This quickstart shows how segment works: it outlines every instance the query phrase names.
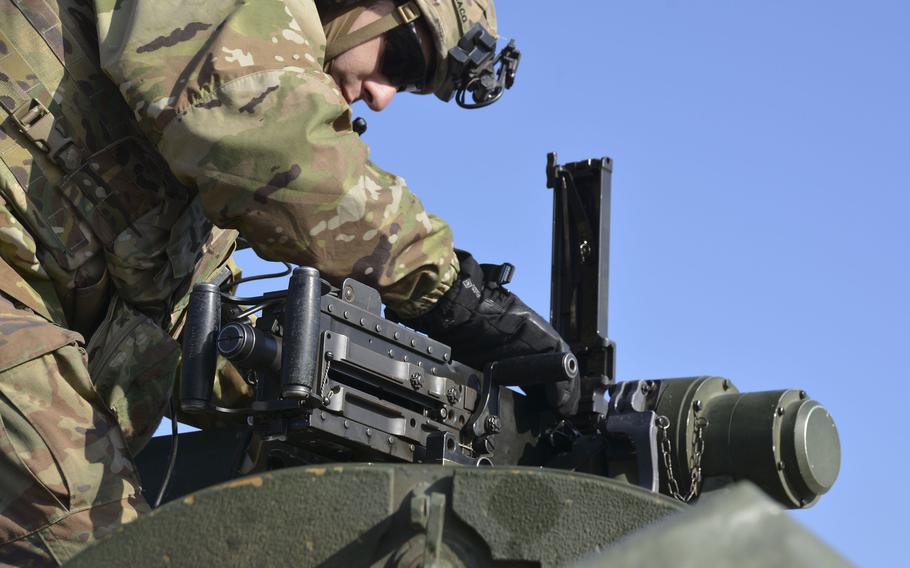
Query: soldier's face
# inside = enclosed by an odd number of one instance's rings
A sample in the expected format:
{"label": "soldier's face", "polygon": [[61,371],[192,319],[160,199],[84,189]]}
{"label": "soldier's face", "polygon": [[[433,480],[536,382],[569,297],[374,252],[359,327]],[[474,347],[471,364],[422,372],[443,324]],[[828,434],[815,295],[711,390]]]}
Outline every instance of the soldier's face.
{"label": "soldier's face", "polygon": [[[387,107],[398,91],[399,85],[395,85],[382,73],[380,64],[385,46],[385,36],[380,36],[345,52],[336,57],[332,63],[330,73],[349,105],[361,99],[373,111],[381,111]],[[394,10],[395,4],[389,0],[382,0],[364,12],[352,24],[351,31],[361,28],[379,19]],[[431,40],[425,30],[420,30],[426,41],[423,42],[425,46],[431,45]],[[427,61],[433,54],[428,51],[424,54]]]}
{"label": "soldier's face", "polygon": [[[373,111],[380,111],[387,107],[397,92],[397,88],[380,72],[379,65],[384,41],[384,37],[378,37],[341,54],[333,61],[330,72],[347,102],[351,104],[358,100],[363,100]],[[353,23],[350,31],[354,31],[367,25],[391,12],[395,5],[391,2],[383,0],[361,14]]]}

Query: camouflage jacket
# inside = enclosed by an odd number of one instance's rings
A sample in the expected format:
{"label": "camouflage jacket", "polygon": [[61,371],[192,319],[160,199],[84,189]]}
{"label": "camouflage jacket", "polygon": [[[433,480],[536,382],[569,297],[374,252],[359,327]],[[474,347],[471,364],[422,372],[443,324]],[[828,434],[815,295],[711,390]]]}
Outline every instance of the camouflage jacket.
{"label": "camouflage jacket", "polygon": [[385,301],[405,316],[426,311],[453,281],[457,269],[449,226],[427,212],[401,179],[384,171],[368,160],[368,148],[351,129],[351,112],[331,77],[322,71],[326,39],[313,1],[262,0],[242,3],[227,0],[124,2],[96,1],[102,67],[120,89],[144,131],[182,183],[199,190],[206,215],[220,227],[239,229],[262,257],[316,266],[330,281],[352,276],[379,288]]}

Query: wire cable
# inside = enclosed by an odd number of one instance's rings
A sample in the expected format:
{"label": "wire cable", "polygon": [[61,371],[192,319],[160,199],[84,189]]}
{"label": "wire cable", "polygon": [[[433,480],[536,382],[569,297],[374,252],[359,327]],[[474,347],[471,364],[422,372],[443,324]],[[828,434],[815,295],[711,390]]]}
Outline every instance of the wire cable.
{"label": "wire cable", "polygon": [[172,477],[175,466],[179,441],[176,414],[176,407],[173,393],[173,389],[169,400],[171,427],[171,437],[172,443],[168,466],[160,488],[154,503],[153,507],[158,508],[162,501]]}

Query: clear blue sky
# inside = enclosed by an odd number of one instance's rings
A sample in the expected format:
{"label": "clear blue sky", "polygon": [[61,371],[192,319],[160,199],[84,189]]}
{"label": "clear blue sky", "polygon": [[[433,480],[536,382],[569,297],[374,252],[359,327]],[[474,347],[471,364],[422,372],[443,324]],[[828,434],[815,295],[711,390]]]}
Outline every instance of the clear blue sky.
{"label": "clear blue sky", "polygon": [[[502,35],[516,38],[524,55],[516,86],[497,106],[471,113],[426,97],[402,96],[383,114],[356,107],[367,119],[374,161],[405,178],[430,211],[451,222],[458,246],[472,251],[481,262],[511,261],[518,269],[511,288],[540,312],[548,312],[551,197],[544,178],[545,153],[556,150],[564,162],[608,155],[614,159],[610,335],[618,344],[619,379],[720,374],[745,391],[802,387],[831,410],[841,433],[843,460],[838,484],[816,507],[794,516],[859,566],[890,566],[905,555],[902,514],[907,507],[908,427],[900,409],[910,393],[907,361],[910,319],[908,251],[910,116],[910,3],[902,1],[743,1],[669,0],[644,2],[497,0]],[[244,256],[248,273],[266,269]]]}

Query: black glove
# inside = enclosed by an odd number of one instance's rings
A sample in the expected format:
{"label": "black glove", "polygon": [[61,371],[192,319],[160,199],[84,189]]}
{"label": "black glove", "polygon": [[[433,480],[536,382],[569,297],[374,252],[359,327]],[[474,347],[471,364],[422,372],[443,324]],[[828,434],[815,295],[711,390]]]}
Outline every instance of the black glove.
{"label": "black glove", "polygon": [[[517,356],[554,352],[566,352],[570,350],[568,345],[549,323],[501,285],[499,277],[492,274],[498,266],[478,264],[469,253],[456,249],[461,271],[452,287],[429,313],[409,320],[399,320],[387,309],[386,316],[424,333],[452,347],[454,359],[477,369],[483,369],[487,363]],[[544,385],[547,401],[552,409],[561,415],[566,416],[576,413],[580,393],[578,377],[571,381],[567,380]],[[540,389],[525,389],[532,394]]]}

